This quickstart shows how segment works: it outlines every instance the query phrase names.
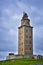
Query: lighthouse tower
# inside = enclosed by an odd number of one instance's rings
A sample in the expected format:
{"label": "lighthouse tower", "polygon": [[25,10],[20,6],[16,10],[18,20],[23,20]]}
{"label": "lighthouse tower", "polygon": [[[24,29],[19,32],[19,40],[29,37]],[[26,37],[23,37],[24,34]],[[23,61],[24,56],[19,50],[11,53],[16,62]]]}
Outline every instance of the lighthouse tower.
{"label": "lighthouse tower", "polygon": [[22,26],[18,27],[18,54],[21,55],[31,55],[29,54],[33,55],[33,27],[31,27],[30,23],[30,19],[28,17],[27,13],[23,13],[23,16],[21,20],[21,25]]}

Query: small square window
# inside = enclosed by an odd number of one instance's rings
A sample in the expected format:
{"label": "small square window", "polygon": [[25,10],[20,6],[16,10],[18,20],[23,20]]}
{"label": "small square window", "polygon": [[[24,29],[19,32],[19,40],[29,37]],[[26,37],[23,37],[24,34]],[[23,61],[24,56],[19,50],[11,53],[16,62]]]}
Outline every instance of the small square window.
{"label": "small square window", "polygon": [[29,36],[29,38],[32,38],[32,36]]}
{"label": "small square window", "polygon": [[30,50],[32,49],[30,48],[29,48]]}

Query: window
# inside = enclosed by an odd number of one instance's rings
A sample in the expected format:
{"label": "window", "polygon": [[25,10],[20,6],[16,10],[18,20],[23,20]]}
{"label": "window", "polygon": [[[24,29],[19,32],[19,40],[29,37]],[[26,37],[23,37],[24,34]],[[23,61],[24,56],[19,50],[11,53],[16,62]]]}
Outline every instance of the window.
{"label": "window", "polygon": [[29,48],[30,50],[32,49],[30,48]]}
{"label": "window", "polygon": [[32,38],[32,36],[29,36],[29,38]]}
{"label": "window", "polygon": [[28,42],[28,39],[25,40],[27,45]]}
{"label": "window", "polygon": [[25,54],[29,54],[28,50],[27,52],[26,50]]}
{"label": "window", "polygon": [[29,43],[31,44],[32,43],[30,39]]}
{"label": "window", "polygon": [[23,52],[23,47],[22,50]]}
{"label": "window", "polygon": [[28,32],[28,29],[26,29],[26,32]]}
{"label": "window", "polygon": [[26,34],[26,38],[28,38],[28,34]]}

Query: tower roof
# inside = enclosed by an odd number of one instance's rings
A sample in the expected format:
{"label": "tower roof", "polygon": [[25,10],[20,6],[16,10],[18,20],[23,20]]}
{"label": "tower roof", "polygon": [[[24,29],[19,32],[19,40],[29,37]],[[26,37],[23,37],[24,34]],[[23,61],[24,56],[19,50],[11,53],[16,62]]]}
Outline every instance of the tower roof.
{"label": "tower roof", "polygon": [[27,13],[23,12],[23,16],[22,19],[28,19],[28,17]]}
{"label": "tower roof", "polygon": [[26,17],[24,16],[28,17],[27,13],[23,12],[23,17]]}

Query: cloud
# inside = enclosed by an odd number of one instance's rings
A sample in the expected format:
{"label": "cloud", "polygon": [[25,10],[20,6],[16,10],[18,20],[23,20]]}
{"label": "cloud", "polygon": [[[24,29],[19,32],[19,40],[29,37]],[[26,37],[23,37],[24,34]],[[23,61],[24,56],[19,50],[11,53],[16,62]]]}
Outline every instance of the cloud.
{"label": "cloud", "polygon": [[43,19],[43,11],[42,13],[43,9],[41,8],[40,10],[39,8],[34,6],[30,6],[30,16],[32,25],[35,27],[43,26],[43,21],[42,23]]}
{"label": "cloud", "polygon": [[[21,15],[14,14],[16,13],[12,11],[15,9],[10,8],[12,5],[13,8],[12,3],[9,7],[9,8],[5,8],[1,10],[4,10],[2,11],[2,15],[0,19],[1,19],[0,26],[0,38],[1,36],[0,40],[0,44],[1,48],[0,46],[0,51],[7,51],[5,52],[10,51],[8,52],[12,51],[16,52],[17,50],[17,38],[16,40],[17,36],[17,26],[15,25],[18,25],[17,20],[18,20],[20,16]],[[18,18],[18,19],[17,19],[17,18]]]}
{"label": "cloud", "polygon": [[1,51],[0,54],[0,61],[3,60],[5,60],[9,53],[12,53],[17,54],[17,52],[14,53],[13,51],[9,52],[3,51],[5,52]]}
{"label": "cloud", "polygon": [[42,42],[43,38],[43,29],[42,31],[43,27],[43,26],[41,27],[37,26],[39,27],[35,27],[34,30],[33,35],[34,33],[33,37],[33,41],[34,39],[33,44],[34,53],[43,55],[43,40]]}
{"label": "cloud", "polygon": [[0,61],[6,59],[5,57],[7,56],[8,52],[2,52],[1,50],[0,55]]}
{"label": "cloud", "polygon": [[[18,46],[16,44],[17,44],[17,39],[16,39],[17,38],[17,33],[16,33],[16,30],[13,29],[7,30],[6,29],[0,30],[0,51],[11,51],[12,50],[12,51],[15,51],[17,49],[16,47]],[[15,48],[16,48],[16,49]]]}
{"label": "cloud", "polygon": [[[1,56],[2,58],[4,52],[4,59],[6,55],[8,52],[13,52],[17,53],[18,49],[18,29],[17,29],[21,22],[22,14],[24,11],[29,15],[30,21],[30,22],[34,28],[33,29],[33,43],[34,47],[33,45],[34,49],[34,53],[43,55],[43,40],[42,42],[43,38],[43,11],[42,4],[43,6],[42,1],[38,0],[34,0],[30,1],[31,0],[27,1],[29,0],[8,0],[10,1],[6,0],[1,0],[1,5],[0,10],[1,8],[0,22],[0,49],[2,56]],[[39,6],[40,6],[40,7],[39,8]]]}

